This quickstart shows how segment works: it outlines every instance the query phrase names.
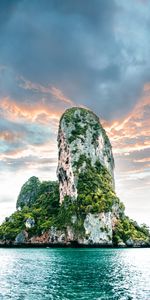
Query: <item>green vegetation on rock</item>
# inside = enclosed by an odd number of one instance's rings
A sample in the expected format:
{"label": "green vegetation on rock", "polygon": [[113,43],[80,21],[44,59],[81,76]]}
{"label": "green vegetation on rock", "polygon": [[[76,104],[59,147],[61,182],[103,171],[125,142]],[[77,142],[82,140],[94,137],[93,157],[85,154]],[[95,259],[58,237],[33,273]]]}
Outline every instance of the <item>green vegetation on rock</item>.
{"label": "green vegetation on rock", "polygon": [[124,218],[119,218],[115,227],[113,239],[114,240],[114,244],[117,245],[122,241],[126,244],[129,240],[132,246],[132,240],[135,244],[136,242],[138,243],[147,242],[148,245],[148,243],[150,238],[150,234],[148,229],[146,226],[146,225],[139,226],[137,223],[126,216],[124,216]]}
{"label": "green vegetation on rock", "polygon": [[[60,207],[59,212],[55,220],[55,226],[59,229],[66,231],[67,227],[70,226],[73,230],[76,237],[83,237],[85,233],[85,230],[83,225],[85,217],[85,214],[81,211],[77,201],[72,201],[72,200],[69,196],[65,196],[65,198],[61,206]],[[75,219],[74,221],[72,220]]]}
{"label": "green vegetation on rock", "polygon": [[[68,142],[71,143],[77,139],[78,138],[80,138],[82,141],[83,136],[85,136],[89,124],[93,132],[93,143],[96,143],[98,137],[100,132],[101,131],[105,139],[105,142],[108,143],[109,146],[111,146],[108,138],[104,129],[100,123],[99,119],[93,112],[88,110],[89,109],[81,108],[74,108],[76,107],[66,110],[65,114],[61,116],[60,124],[62,120],[64,117],[64,119],[68,127],[70,123],[71,124],[74,124],[75,128],[72,130],[71,134],[68,139]],[[87,116],[91,116],[89,120]],[[81,124],[78,123],[82,123],[82,127]]]}
{"label": "green vegetation on rock", "polygon": [[[113,242],[116,246],[121,242],[127,243],[128,241],[132,244],[131,242],[137,243],[141,246],[143,242],[148,244],[150,237],[148,228],[144,225],[140,227],[137,223],[131,220],[124,215],[124,206],[118,198],[112,188],[111,181],[111,176],[105,167],[96,162],[96,167],[92,167],[89,161],[87,159],[88,164],[83,172],[79,174],[78,187],[78,196],[75,202],[70,197],[66,196],[61,206],[59,206],[59,193],[58,182],[45,181],[40,183],[39,179],[33,180],[33,177],[28,180],[21,189],[20,196],[22,191],[26,197],[24,188],[29,182],[33,184],[33,191],[35,188],[33,183],[34,181],[36,187],[38,181],[38,193],[32,205],[30,202],[30,206],[24,205],[21,210],[19,210],[14,213],[8,218],[3,223],[0,227],[0,239],[3,240],[14,241],[16,237],[23,230],[27,230],[29,238],[33,236],[39,236],[44,232],[48,231],[52,226],[60,230],[66,232],[68,226],[72,228],[76,238],[85,237],[84,221],[86,216],[89,212],[94,213],[107,212],[112,211],[113,205],[117,205],[120,209],[120,216],[117,221],[117,223],[113,231]],[[26,221],[29,217],[35,221],[35,226],[32,228],[26,228]],[[26,192],[28,196],[29,191],[27,188]],[[30,187],[30,193],[31,191],[31,185]],[[82,161],[84,161],[82,156]]]}
{"label": "green vegetation on rock", "polygon": [[[26,192],[28,197],[29,190],[27,189],[25,194],[25,189],[30,182],[30,192],[34,191],[38,181],[38,192],[35,197],[33,202],[28,205],[22,203],[22,209],[17,211],[8,218],[7,217],[5,221],[0,227],[0,239],[10,240],[13,241],[18,233],[19,233],[23,230],[28,230],[29,236],[41,234],[43,230],[49,230],[51,226],[55,223],[55,217],[58,213],[59,203],[59,193],[58,182],[44,181],[41,184],[37,177],[34,181],[32,176],[23,186],[20,193],[20,197],[22,198],[22,192],[26,200]],[[28,218],[33,218],[35,221],[35,227],[26,229],[25,223]],[[31,190],[31,181],[33,185]]]}
{"label": "green vegetation on rock", "polygon": [[30,178],[29,179],[22,187],[19,195],[17,201],[16,207],[19,208],[23,208],[24,205],[30,206],[34,203],[37,198],[39,192],[40,182],[38,178],[34,176]]}
{"label": "green vegetation on rock", "polygon": [[111,176],[105,167],[103,166],[99,163],[96,164],[96,167],[91,166],[90,162],[88,162],[85,169],[79,175],[78,183],[77,187],[78,191],[78,198],[77,200],[81,210],[85,212],[86,214],[90,212],[90,213],[94,213],[107,212],[112,211],[112,209],[113,205],[118,204],[118,206],[120,202],[114,191],[112,187],[112,180]]}

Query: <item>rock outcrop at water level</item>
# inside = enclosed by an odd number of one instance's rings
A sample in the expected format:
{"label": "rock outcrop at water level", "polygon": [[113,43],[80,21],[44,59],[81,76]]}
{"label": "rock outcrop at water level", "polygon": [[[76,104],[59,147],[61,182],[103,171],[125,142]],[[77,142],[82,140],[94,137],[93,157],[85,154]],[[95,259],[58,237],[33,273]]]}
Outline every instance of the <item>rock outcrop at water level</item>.
{"label": "rock outcrop at water level", "polygon": [[130,246],[150,246],[150,237],[149,232],[146,226],[140,226],[135,222],[127,217],[124,212],[124,206],[115,193],[114,170],[114,161],[111,144],[105,131],[100,123],[99,118],[92,112],[86,109],[80,108],[71,108],[62,115],[59,126],[58,137],[58,166],[57,170],[58,182],[40,182],[37,177],[32,177],[23,185],[17,201],[17,211],[8,218],[0,227],[0,243],[3,245],[49,245],[56,245],[67,246],[71,245],[90,246],[117,246],[121,247]]}

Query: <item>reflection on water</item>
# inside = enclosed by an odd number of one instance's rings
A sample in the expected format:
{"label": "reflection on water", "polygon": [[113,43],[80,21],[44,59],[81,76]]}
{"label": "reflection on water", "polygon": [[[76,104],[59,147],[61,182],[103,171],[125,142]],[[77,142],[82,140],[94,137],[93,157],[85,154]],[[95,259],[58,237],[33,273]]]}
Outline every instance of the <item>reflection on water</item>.
{"label": "reflection on water", "polygon": [[0,300],[5,300],[9,299],[18,300],[34,300],[57,299],[64,300],[71,299],[81,299],[88,300],[101,299],[127,300],[131,299],[150,300],[150,249],[0,249]]}

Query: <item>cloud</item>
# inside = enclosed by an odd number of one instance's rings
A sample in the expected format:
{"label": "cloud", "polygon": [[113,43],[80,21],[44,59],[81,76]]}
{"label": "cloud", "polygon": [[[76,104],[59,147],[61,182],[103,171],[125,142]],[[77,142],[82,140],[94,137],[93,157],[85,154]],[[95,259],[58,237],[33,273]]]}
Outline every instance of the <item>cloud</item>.
{"label": "cloud", "polygon": [[127,154],[135,151],[139,151],[150,148],[150,131],[149,126],[150,104],[150,97],[146,98],[148,97],[143,96],[138,102],[132,110],[125,118],[121,118],[111,123],[106,123],[108,122],[103,121],[104,126],[106,126],[106,129],[112,142],[114,149],[114,153],[119,154]]}
{"label": "cloud", "polygon": [[53,96],[58,100],[71,105],[74,105],[73,101],[65,96],[62,91],[57,88],[53,86],[47,86],[47,87],[40,84],[34,83],[30,81],[26,80],[22,77],[21,76],[21,81],[19,85],[19,86],[27,90],[31,90],[42,93],[43,94],[49,94]]}
{"label": "cloud", "polygon": [[14,141],[22,138],[23,137],[21,133],[15,133],[5,130],[6,131],[1,131],[0,134],[0,140],[2,140],[10,143]]}
{"label": "cloud", "polygon": [[142,163],[145,162],[143,163],[147,162],[145,163],[150,162],[150,157],[147,158],[139,159],[134,159],[133,161],[138,163]]}
{"label": "cloud", "polygon": [[11,171],[17,171],[21,169],[22,170],[23,168],[35,170],[33,169],[37,169],[40,174],[40,169],[44,170],[45,167],[51,169],[51,168],[55,168],[56,169],[57,162],[57,158],[55,156],[54,158],[52,157],[40,158],[35,152],[35,156],[34,154],[15,158],[16,157],[11,157],[11,158],[6,156],[0,163],[0,168],[2,169],[5,165],[5,167],[8,166]]}
{"label": "cloud", "polygon": [[[20,103],[7,97],[8,98],[1,99],[0,104],[0,113],[1,117],[0,122],[0,126],[1,130],[0,135],[0,143],[1,151],[0,156],[1,162],[0,166],[1,170],[5,169],[6,173],[8,170],[15,171],[24,168],[25,162],[25,156],[28,162],[27,167],[31,167],[35,168],[35,160],[38,168],[38,162],[41,159],[50,159],[57,156],[57,141],[56,137],[58,129],[58,122],[60,114],[61,108],[59,107],[55,109],[53,106],[48,104],[44,102],[42,103],[38,102],[35,107],[32,103],[28,105],[24,103]],[[31,162],[31,157],[33,157],[33,162]]]}
{"label": "cloud", "polygon": [[63,110],[64,109],[58,106],[56,108],[53,104],[47,103],[47,101],[43,99],[43,101],[37,101],[37,103],[22,103],[11,99],[7,97],[6,97],[0,100],[0,106],[1,110],[0,114],[4,116],[5,116],[6,119],[17,122],[16,121],[17,119],[21,120],[21,119],[30,121],[32,122],[37,120],[35,119],[42,119],[42,115],[49,118],[49,120],[59,120],[60,115]]}
{"label": "cloud", "polygon": [[[129,111],[136,102],[141,93],[144,82],[149,80],[149,53],[150,47],[146,38],[148,31],[147,25],[148,19],[144,18],[141,25],[141,15],[148,11],[141,12],[141,3],[134,5],[135,11],[131,9],[130,3],[126,5],[117,1],[99,0],[75,1],[46,1],[42,2],[33,1],[27,4],[27,1],[20,1],[15,7],[7,25],[3,29],[1,35],[1,40],[0,63],[5,64],[18,76],[26,79],[26,93],[30,93],[29,96],[31,102],[30,82],[34,91],[45,93],[51,91],[51,95],[71,106],[73,100],[74,105],[82,104],[89,107],[102,116],[107,119],[112,119],[125,114]],[[9,96],[16,99],[20,97],[21,101],[25,101],[25,95],[21,88],[15,86],[11,74],[6,74],[1,83],[4,95],[9,90]],[[37,101],[32,97],[33,104]],[[132,37],[136,34],[136,38]]]}

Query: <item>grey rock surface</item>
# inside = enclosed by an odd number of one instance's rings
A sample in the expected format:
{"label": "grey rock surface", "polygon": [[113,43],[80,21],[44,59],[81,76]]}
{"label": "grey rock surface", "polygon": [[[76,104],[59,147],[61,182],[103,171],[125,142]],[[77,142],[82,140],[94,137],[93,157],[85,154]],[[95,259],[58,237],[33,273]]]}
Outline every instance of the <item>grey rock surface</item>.
{"label": "grey rock surface", "polygon": [[[112,176],[112,184],[114,188],[114,160],[112,152],[112,148],[109,140],[103,128],[100,123],[99,118],[92,112],[84,109],[78,108],[74,108],[76,109],[71,109],[65,112],[60,121],[58,136],[58,145],[59,149],[58,166],[57,173],[60,185],[60,202],[62,203],[66,195],[76,199],[78,194],[77,187],[77,183],[78,179],[77,170],[78,174],[83,171],[86,167],[86,159],[90,159],[92,166],[96,166],[95,165],[97,161],[106,167]],[[79,167],[77,163],[83,157],[83,162]]]}

